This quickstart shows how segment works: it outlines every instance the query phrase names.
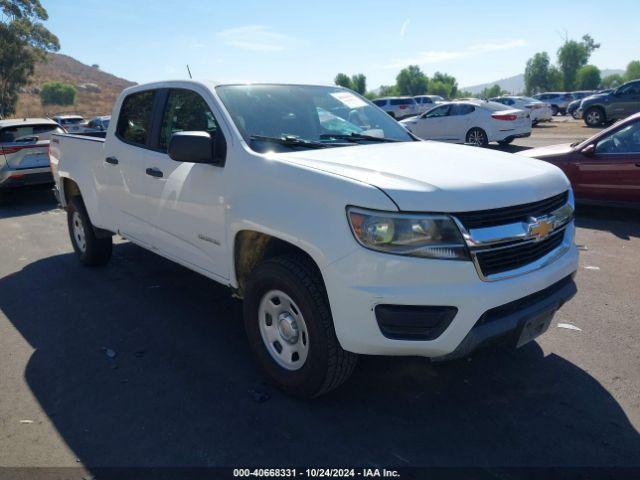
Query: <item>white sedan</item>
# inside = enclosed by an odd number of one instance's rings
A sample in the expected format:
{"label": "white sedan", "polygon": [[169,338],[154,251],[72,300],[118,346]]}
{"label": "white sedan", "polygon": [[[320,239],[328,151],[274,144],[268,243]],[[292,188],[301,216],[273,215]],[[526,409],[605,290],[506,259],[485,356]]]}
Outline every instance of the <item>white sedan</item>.
{"label": "white sedan", "polygon": [[431,109],[420,116],[408,118],[399,122],[417,136],[423,139],[485,146],[490,142],[497,142],[503,145],[509,144],[516,138],[529,137],[531,133],[531,120],[529,112],[507,107],[499,103],[482,101],[460,101],[443,103]]}
{"label": "white sedan", "polygon": [[546,103],[531,97],[521,96],[503,96],[490,99],[492,101],[497,102],[509,107],[529,111],[533,125],[542,122],[551,122],[553,114],[551,107]]}

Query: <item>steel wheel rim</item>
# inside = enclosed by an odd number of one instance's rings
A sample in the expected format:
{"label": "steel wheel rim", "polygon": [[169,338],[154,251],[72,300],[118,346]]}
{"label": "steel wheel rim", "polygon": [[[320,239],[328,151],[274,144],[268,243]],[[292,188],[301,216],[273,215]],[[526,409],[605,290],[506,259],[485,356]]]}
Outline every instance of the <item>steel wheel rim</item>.
{"label": "steel wheel rim", "polygon": [[272,358],[280,367],[293,371],[302,368],[307,358],[309,350],[309,337],[306,323],[300,309],[290,296],[279,290],[271,290],[263,295],[258,308],[258,316],[259,328],[264,345]]}
{"label": "steel wheel rim", "polygon": [[72,227],[75,244],[83,254],[86,250],[86,239],[84,227],[80,216],[78,212],[74,212],[72,216]]}

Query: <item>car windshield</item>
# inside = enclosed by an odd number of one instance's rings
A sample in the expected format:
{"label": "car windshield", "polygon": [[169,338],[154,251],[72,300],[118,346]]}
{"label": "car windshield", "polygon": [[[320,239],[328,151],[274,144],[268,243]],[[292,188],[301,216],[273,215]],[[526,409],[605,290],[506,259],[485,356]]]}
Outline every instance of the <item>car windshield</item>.
{"label": "car windshield", "polygon": [[350,91],[338,87],[254,84],[256,85],[233,85],[217,86],[216,91],[243,137],[254,151],[261,152],[311,148],[349,146],[387,141],[414,141],[409,133],[386,113],[365,99]]}

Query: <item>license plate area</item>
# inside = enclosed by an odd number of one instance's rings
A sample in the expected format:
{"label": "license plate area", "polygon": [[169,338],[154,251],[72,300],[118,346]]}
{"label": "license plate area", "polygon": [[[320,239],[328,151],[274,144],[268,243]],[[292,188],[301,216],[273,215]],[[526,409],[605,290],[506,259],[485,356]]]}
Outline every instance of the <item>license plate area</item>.
{"label": "license plate area", "polygon": [[541,335],[546,332],[549,327],[555,312],[554,310],[541,313],[527,320],[522,327],[520,333],[516,346],[518,348],[530,342]]}

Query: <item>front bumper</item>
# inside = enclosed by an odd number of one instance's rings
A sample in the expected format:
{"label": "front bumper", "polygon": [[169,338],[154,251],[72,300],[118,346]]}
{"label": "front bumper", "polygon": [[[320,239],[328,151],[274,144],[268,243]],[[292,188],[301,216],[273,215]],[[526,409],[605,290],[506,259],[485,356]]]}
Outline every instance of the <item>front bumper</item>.
{"label": "front bumper", "polygon": [[[571,275],[578,269],[578,251],[572,241],[570,248],[552,263],[530,273],[493,282],[482,281],[472,262],[425,259],[390,255],[359,248],[349,255],[325,267],[322,272],[326,284],[337,336],[343,348],[354,353],[388,355],[412,355],[430,357],[439,357],[451,354],[459,348],[482,316],[489,311],[544,290]],[[435,338],[428,340],[413,340],[389,338],[382,333],[376,317],[377,305],[432,306],[456,307],[457,313],[446,329]]]}

